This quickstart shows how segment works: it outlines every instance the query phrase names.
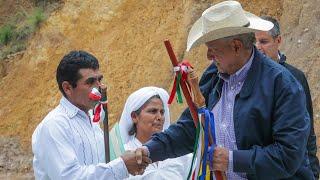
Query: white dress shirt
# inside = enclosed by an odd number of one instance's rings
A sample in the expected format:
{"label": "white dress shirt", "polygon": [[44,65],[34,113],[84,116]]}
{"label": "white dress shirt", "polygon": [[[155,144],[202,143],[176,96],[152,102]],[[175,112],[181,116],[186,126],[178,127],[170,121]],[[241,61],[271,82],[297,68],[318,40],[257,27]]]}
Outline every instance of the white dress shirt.
{"label": "white dress shirt", "polygon": [[67,179],[67,180],[74,179],[123,179],[129,176],[128,171],[122,159],[118,158],[105,165],[104,145],[103,132],[97,123],[93,123],[85,112],[76,107],[63,97],[57,107],[49,113],[37,127],[32,136],[32,150],[34,155],[33,164],[35,178],[41,180],[50,179],[54,180]]}
{"label": "white dress shirt", "polygon": [[[148,166],[147,167],[143,175],[132,176],[131,174],[129,178],[126,179],[132,180],[137,179],[142,180],[140,179],[149,180],[166,180],[170,179],[175,180],[182,180],[187,179],[188,174],[190,167],[192,159],[192,154],[188,154],[177,158],[167,159],[166,160],[153,163]],[[141,142],[136,138],[134,136],[130,136],[129,142],[123,146],[125,146],[125,150],[134,150],[142,146]]]}

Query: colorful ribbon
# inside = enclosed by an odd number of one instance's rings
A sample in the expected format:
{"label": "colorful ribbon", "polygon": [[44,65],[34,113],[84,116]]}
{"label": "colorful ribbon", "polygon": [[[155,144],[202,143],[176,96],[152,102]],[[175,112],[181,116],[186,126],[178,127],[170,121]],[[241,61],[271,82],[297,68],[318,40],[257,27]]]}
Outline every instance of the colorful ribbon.
{"label": "colorful ribbon", "polygon": [[93,88],[89,94],[89,98],[92,100],[97,101],[99,101],[93,110],[93,122],[98,122],[105,117],[105,112],[103,107],[106,107],[108,102],[106,98],[102,97],[101,93],[100,92],[97,88]]}
{"label": "colorful ribbon", "polygon": [[[212,171],[213,153],[216,145],[215,132],[214,116],[212,112],[205,108],[200,108],[199,110],[198,108],[198,113],[204,115],[205,120],[204,123],[203,129],[199,129],[202,128],[199,124],[196,130],[196,139],[194,147],[194,153],[190,170],[188,175],[188,179],[190,179],[192,173],[192,179],[195,180],[193,179],[205,180],[206,178],[207,173],[208,169],[207,163],[209,160],[209,169],[211,169]],[[210,147],[209,144],[209,132],[213,138],[213,143]],[[202,159],[197,159],[198,163],[197,162],[194,169],[193,167],[196,156]],[[210,176],[212,176],[211,172],[210,171]],[[201,156],[199,156],[199,153],[201,153]],[[200,174],[201,171],[201,176]]]}
{"label": "colorful ribbon", "polygon": [[174,67],[175,77],[173,87],[171,91],[170,96],[168,102],[168,104],[171,104],[175,96],[176,93],[177,95],[177,102],[181,104],[182,103],[183,103],[182,95],[181,90],[181,83],[186,83],[190,91],[190,89],[189,85],[187,81],[188,73],[188,68],[193,68],[190,63],[186,60],[183,60],[182,62],[177,65],[179,66]]}

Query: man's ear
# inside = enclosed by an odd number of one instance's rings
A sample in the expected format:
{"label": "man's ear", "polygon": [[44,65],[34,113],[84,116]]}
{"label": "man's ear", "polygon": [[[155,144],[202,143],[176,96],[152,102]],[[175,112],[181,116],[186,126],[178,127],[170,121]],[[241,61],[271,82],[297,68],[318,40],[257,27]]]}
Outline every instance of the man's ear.
{"label": "man's ear", "polygon": [[131,114],[131,118],[134,124],[136,124],[138,121],[138,116],[136,112],[132,112]]}
{"label": "man's ear", "polygon": [[279,46],[280,46],[281,42],[282,44],[282,39],[281,35],[280,35],[275,38],[277,39],[275,39]]}
{"label": "man's ear", "polygon": [[62,84],[63,91],[64,91],[67,97],[67,98],[71,96],[73,88],[71,84],[67,81],[63,81]]}
{"label": "man's ear", "polygon": [[240,49],[243,48],[243,44],[240,40],[234,39],[232,42],[232,48],[235,52],[238,56],[239,55]]}

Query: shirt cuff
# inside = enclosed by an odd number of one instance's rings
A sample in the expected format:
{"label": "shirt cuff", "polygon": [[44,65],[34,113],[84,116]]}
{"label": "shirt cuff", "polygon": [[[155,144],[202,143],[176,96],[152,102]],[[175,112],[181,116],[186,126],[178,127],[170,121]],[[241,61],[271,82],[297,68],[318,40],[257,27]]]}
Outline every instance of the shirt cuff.
{"label": "shirt cuff", "polygon": [[112,170],[115,177],[115,179],[124,179],[128,177],[129,177],[129,173],[125,164],[122,158],[120,157],[108,163],[109,167],[111,167]]}
{"label": "shirt cuff", "polygon": [[229,172],[233,172],[233,151],[229,151],[229,156],[228,169]]}

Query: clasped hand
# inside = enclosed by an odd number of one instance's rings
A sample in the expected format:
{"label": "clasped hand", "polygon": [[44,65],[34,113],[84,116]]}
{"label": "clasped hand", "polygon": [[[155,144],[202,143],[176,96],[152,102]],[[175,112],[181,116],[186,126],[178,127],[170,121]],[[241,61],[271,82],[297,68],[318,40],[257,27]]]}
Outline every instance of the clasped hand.
{"label": "clasped hand", "polygon": [[149,164],[153,162],[151,160],[148,156],[148,151],[144,148],[139,148],[134,151],[126,151],[121,157],[123,160],[126,166],[129,173],[133,175],[141,175],[145,172],[144,171]]}

